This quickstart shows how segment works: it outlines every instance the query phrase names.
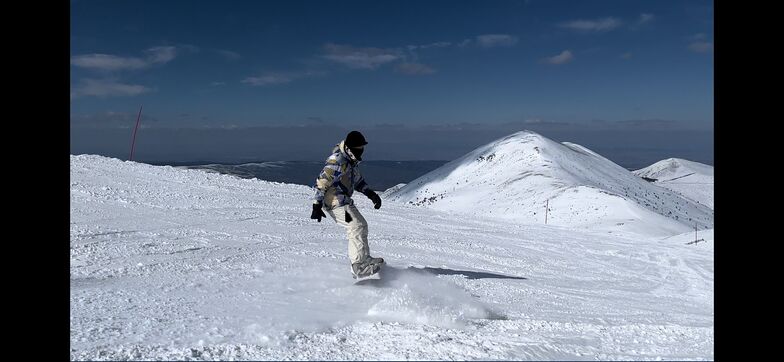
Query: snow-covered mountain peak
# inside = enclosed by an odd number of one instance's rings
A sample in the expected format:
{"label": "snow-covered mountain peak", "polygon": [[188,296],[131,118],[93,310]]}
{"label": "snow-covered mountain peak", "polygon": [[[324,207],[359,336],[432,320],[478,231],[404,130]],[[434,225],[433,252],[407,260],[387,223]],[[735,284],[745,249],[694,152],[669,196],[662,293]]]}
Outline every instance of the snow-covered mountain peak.
{"label": "snow-covered mountain peak", "polygon": [[679,158],[670,158],[657,162],[652,165],[634,172],[637,176],[653,179],[660,181],[666,181],[692,174],[696,174],[706,176],[713,177],[714,173],[713,167],[708,165]]}
{"label": "snow-covered mountain peak", "polygon": [[668,158],[645,168],[635,171],[634,174],[656,185],[672,191],[696,203],[706,206],[713,210],[714,205],[714,171],[713,166],[687,160],[676,158]]}
{"label": "snow-covered mountain peak", "polygon": [[[619,230],[666,235],[685,231],[697,224],[703,227],[713,227],[713,211],[703,205],[698,205],[669,190],[652,185],[620,166],[581,145],[567,142],[559,143],[532,131],[521,131],[481,146],[465,155],[409,183],[390,195],[391,200],[441,209],[485,216],[495,216],[527,223],[551,223],[555,225],[594,228],[604,230]],[[545,206],[549,207],[545,217]]]}

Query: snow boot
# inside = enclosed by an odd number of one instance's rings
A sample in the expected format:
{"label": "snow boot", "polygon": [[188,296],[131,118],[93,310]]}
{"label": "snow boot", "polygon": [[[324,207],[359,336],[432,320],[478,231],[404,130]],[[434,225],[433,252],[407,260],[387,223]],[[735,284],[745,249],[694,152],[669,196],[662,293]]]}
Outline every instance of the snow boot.
{"label": "snow boot", "polygon": [[380,266],[385,264],[385,262],[383,258],[378,257],[378,258],[370,256],[368,256],[366,260],[367,263]]}
{"label": "snow boot", "polygon": [[364,262],[353,263],[351,267],[353,276],[355,278],[365,278],[378,272],[381,265],[370,263],[367,258]]}

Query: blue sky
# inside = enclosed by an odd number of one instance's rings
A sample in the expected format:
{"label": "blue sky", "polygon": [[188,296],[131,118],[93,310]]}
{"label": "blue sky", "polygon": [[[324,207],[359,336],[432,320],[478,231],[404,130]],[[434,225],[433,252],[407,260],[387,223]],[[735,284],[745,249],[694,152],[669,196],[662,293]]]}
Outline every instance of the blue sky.
{"label": "blue sky", "polygon": [[[598,120],[620,124],[630,121],[668,122],[668,128],[713,130],[713,3],[704,1],[176,1],[77,1],[71,1],[71,129],[124,129],[132,127],[140,105],[144,105],[144,127],[182,129],[334,126],[343,129],[392,125],[417,129],[426,125],[473,124],[496,130],[510,124],[568,123],[587,128]],[[90,152],[82,136],[72,134],[72,151]]]}

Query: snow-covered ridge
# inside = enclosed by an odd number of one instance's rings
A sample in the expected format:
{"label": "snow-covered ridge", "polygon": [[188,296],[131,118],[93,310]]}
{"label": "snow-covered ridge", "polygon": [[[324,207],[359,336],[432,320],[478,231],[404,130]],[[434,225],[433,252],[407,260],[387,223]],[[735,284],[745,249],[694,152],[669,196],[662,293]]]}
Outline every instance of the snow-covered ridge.
{"label": "snow-covered ridge", "polygon": [[670,181],[693,175],[699,175],[713,178],[714,174],[713,166],[678,158],[671,158],[662,160],[640,170],[634,171],[634,174],[640,177],[645,177],[653,179],[660,182],[665,181]]}
{"label": "snow-covered ridge", "polygon": [[682,196],[695,202],[706,206],[713,210],[714,204],[714,170],[713,166],[677,158],[670,158],[657,162],[652,165],[634,172],[634,174],[662,187],[677,193]]}
{"label": "snow-covered ridge", "polygon": [[549,205],[547,224],[613,231],[626,231],[663,236],[684,232],[696,225],[701,228],[710,228],[713,224],[713,211],[673,192],[650,184],[617,164],[582,146],[568,142],[558,143],[534,132],[521,131],[485,145],[411,182],[389,196],[390,200],[475,215],[500,217],[527,223],[545,223],[545,206]]}
{"label": "snow-covered ridge", "polygon": [[383,191],[380,195],[383,199],[385,199],[406,185],[405,183],[400,183],[398,184],[393,186]]}

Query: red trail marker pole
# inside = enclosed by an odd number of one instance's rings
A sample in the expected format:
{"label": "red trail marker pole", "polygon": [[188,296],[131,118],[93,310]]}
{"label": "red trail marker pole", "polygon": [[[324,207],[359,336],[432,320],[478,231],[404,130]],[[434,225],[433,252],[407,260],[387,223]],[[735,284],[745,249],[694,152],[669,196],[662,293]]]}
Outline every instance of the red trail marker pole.
{"label": "red trail marker pole", "polygon": [[131,148],[130,152],[129,161],[133,161],[133,154],[134,152],[136,135],[140,121],[141,111],[142,113],[143,104],[140,108],[139,115],[138,113],[136,124],[133,135]]}

